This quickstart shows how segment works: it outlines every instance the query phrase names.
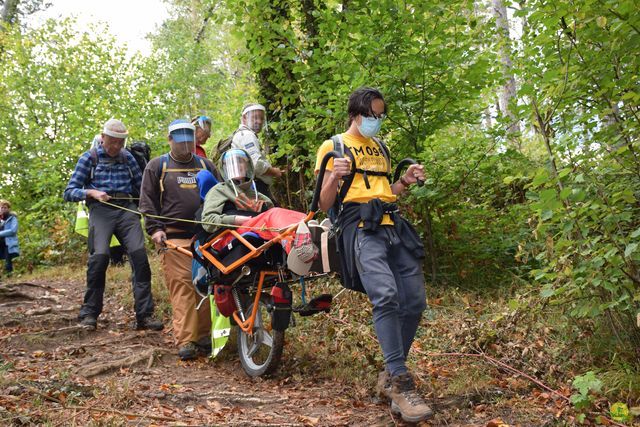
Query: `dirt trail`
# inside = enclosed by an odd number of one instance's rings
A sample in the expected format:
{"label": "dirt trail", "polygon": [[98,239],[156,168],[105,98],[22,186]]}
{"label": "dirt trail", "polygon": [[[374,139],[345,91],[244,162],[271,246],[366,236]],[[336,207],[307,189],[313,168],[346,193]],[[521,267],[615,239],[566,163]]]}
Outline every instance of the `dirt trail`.
{"label": "dirt trail", "polygon": [[0,294],[0,340],[5,361],[1,368],[4,380],[0,384],[0,418],[3,424],[38,424],[49,421],[54,425],[87,425],[91,420],[112,423],[154,424],[219,425],[353,425],[394,424],[386,406],[371,399],[366,400],[352,399],[358,392],[339,382],[317,382],[312,378],[294,381],[280,374],[268,379],[250,379],[242,370],[233,349],[234,342],[230,342],[220,360],[210,361],[204,358],[191,362],[182,362],[176,357],[170,330],[155,332],[133,330],[129,313],[124,310],[112,311],[118,304],[114,296],[105,296],[105,313],[100,317],[98,331],[88,331],[76,326],[78,303],[82,298],[83,284],[42,281],[5,286]]}
{"label": "dirt trail", "polygon": [[[84,283],[50,280],[0,286],[0,343],[4,360],[0,366],[0,425],[7,425],[248,425],[301,426],[328,425],[383,426],[404,425],[400,419],[391,415],[387,404],[378,400],[370,390],[346,380],[322,380],[293,374],[285,367],[292,357],[290,346],[285,346],[282,369],[275,376],[265,379],[251,379],[242,370],[235,351],[235,343],[233,339],[215,361],[202,358],[192,362],[182,362],[176,357],[170,330],[155,332],[133,330],[130,310],[122,308],[117,295],[109,290],[105,296],[105,313],[100,317],[98,331],[88,331],[76,326],[76,317],[84,287]],[[513,420],[513,425],[551,425],[554,418],[546,409],[530,418],[531,406],[524,410],[528,415],[515,412],[505,400],[514,394],[507,390],[485,391],[463,396],[430,396],[438,416],[427,425],[491,425],[491,419]]]}

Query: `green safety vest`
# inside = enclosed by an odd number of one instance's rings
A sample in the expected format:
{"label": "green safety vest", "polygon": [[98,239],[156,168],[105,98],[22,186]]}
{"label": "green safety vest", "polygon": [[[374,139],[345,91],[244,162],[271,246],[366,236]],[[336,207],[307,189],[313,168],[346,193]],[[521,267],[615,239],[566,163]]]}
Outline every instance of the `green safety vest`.
{"label": "green safety vest", "polygon": [[215,358],[224,347],[228,340],[230,334],[231,326],[229,317],[225,317],[219,313],[215,303],[214,297],[211,293],[209,296],[210,301],[211,321],[212,325],[211,334],[211,339],[212,349],[211,358]]}
{"label": "green safety vest", "polygon": [[[89,231],[89,213],[86,206],[84,200],[78,204],[78,207],[75,224],[74,231],[79,234],[85,237],[88,237]],[[117,238],[113,235],[110,243],[110,247],[120,246],[120,243]]]}

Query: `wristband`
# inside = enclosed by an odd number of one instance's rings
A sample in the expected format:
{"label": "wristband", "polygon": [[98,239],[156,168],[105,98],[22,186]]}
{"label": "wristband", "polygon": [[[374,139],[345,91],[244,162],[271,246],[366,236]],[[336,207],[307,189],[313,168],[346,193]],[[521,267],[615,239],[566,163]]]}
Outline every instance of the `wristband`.
{"label": "wristband", "polygon": [[406,188],[407,188],[411,185],[406,181],[404,176],[401,176],[400,180],[398,181]]}

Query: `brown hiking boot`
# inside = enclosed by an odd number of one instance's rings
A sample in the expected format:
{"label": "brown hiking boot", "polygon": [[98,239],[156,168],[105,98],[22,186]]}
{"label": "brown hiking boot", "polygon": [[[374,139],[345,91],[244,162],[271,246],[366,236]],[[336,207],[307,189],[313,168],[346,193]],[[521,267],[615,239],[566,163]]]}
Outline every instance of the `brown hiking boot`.
{"label": "brown hiking boot", "polygon": [[391,378],[389,373],[385,368],[378,374],[378,378],[375,390],[377,395],[381,398],[391,400]]}
{"label": "brown hiking boot", "polygon": [[413,379],[409,373],[404,373],[391,378],[391,390],[390,394],[391,400],[391,411],[394,413],[399,413],[404,421],[415,423],[425,420],[433,415],[433,411],[418,394]]}

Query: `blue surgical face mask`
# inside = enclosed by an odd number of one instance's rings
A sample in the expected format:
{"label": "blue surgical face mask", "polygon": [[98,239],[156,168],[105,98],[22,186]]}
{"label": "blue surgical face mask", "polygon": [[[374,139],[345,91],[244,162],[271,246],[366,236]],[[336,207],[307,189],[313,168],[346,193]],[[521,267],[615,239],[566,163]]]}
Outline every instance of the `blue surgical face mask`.
{"label": "blue surgical face mask", "polygon": [[368,137],[370,138],[376,136],[380,130],[382,122],[382,119],[379,118],[362,116],[361,124],[357,126],[359,131],[364,137]]}

